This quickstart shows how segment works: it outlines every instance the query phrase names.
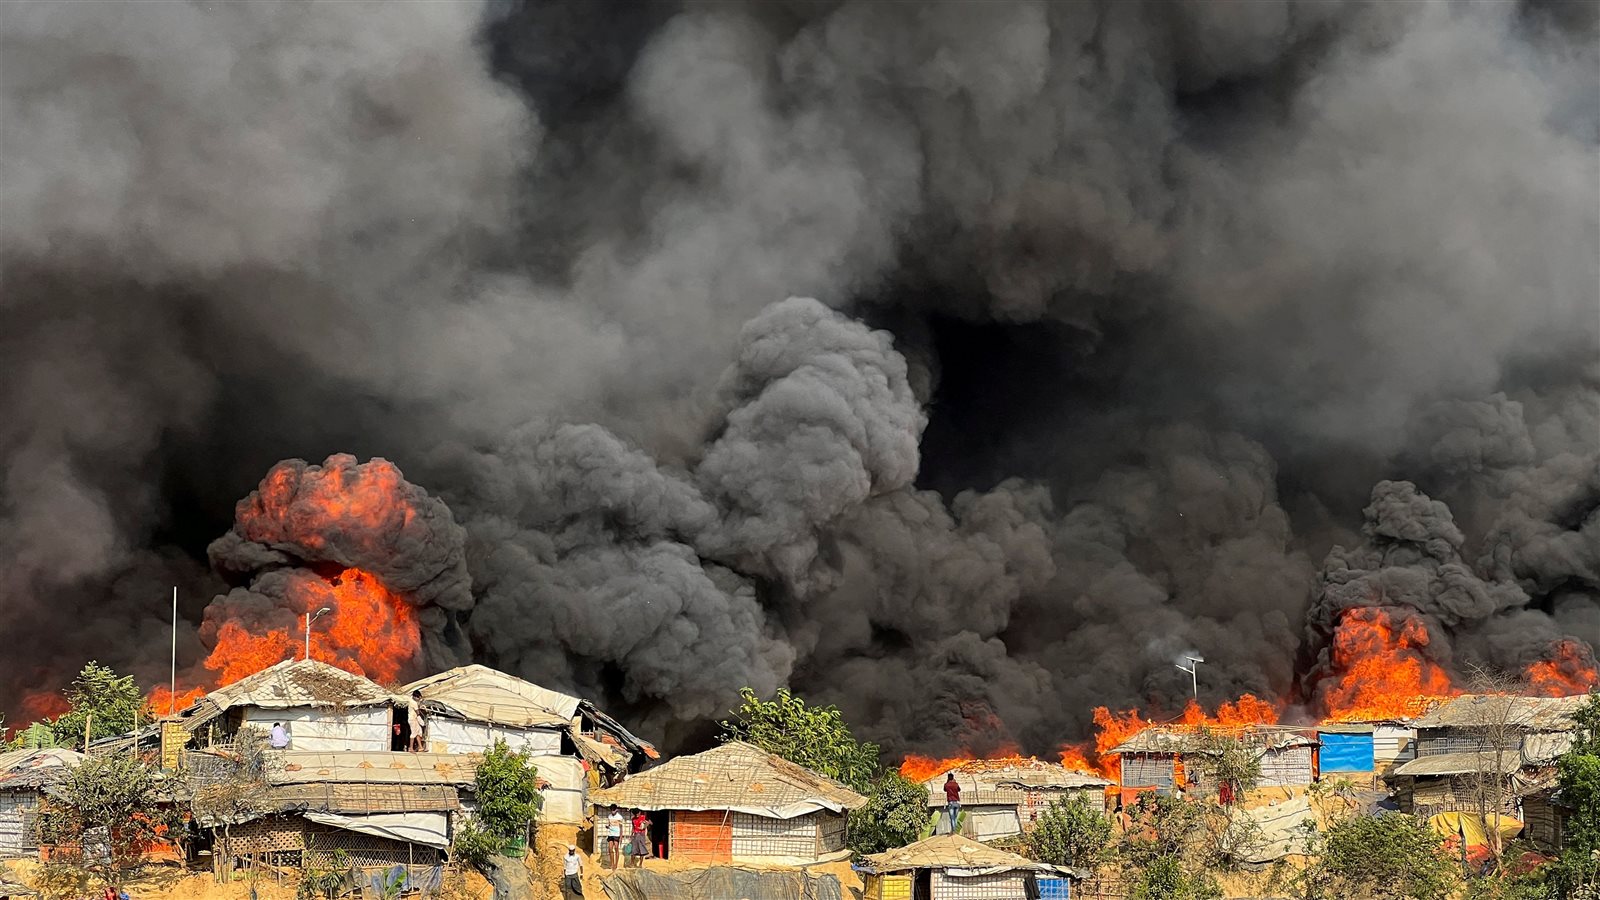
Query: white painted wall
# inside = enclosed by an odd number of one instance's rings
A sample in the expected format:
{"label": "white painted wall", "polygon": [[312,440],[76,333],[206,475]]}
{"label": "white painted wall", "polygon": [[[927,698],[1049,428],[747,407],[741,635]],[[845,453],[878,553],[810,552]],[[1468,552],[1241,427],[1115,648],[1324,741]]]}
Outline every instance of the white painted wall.
{"label": "white painted wall", "polygon": [[337,709],[315,708],[266,709],[252,706],[243,708],[245,724],[268,732],[275,721],[283,723],[291,735],[290,749],[305,751],[334,751],[338,750],[387,751],[391,750],[391,721],[389,707],[372,707]]}
{"label": "white painted wall", "polygon": [[527,749],[535,755],[559,755],[561,741],[559,732],[551,729],[522,729],[434,717],[426,719],[428,747],[431,752],[454,753],[473,753],[486,751],[498,740],[504,740],[511,750]]}

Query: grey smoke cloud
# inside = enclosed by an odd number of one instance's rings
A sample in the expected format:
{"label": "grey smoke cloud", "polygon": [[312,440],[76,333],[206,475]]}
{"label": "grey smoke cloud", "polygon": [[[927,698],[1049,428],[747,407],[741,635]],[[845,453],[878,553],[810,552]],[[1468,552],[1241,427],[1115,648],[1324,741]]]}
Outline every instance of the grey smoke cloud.
{"label": "grey smoke cloud", "polygon": [[[394,458],[466,531],[429,619],[437,645],[615,705],[659,733],[689,733],[748,685],[834,700],[888,749],[939,751],[1001,734],[1039,753],[1083,733],[1092,705],[1175,707],[1189,690],[1169,658],[1186,647],[1203,652],[1202,697],[1315,694],[1314,658],[1337,611],[1378,598],[1426,617],[1441,661],[1517,667],[1600,626],[1596,244],[1600,237],[1593,19],[1530,6],[1359,3],[846,3],[520,6],[328,4],[290,15],[273,6],[14,4],[0,20],[0,251],[7,289],[0,293],[0,610],[30,652],[0,660],[0,683],[59,682],[91,654],[150,677],[162,666],[121,635],[162,634],[168,584],[181,581],[188,624],[227,586],[199,560],[238,500],[280,459]],[[278,565],[272,540],[223,539],[222,570]],[[392,578],[433,557],[427,541],[398,547]],[[188,660],[204,654],[193,624],[179,638]]]}

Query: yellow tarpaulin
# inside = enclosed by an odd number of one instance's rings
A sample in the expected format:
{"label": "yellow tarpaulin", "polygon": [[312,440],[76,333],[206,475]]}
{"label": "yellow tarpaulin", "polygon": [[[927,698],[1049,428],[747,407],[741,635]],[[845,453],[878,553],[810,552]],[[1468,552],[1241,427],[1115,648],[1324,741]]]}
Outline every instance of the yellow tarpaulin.
{"label": "yellow tarpaulin", "polygon": [[[1488,841],[1484,824],[1475,813],[1447,812],[1434,815],[1427,820],[1431,828],[1441,836],[1459,838],[1467,848],[1487,845]],[[1512,817],[1491,813],[1485,817],[1491,827],[1496,827],[1499,832],[1502,844],[1518,835],[1524,827],[1524,823]]]}

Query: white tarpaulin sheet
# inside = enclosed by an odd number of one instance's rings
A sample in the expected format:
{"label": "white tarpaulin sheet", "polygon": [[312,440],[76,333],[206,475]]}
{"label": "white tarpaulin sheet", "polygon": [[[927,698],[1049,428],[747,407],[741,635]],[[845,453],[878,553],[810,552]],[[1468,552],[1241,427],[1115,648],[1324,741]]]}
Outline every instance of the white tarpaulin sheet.
{"label": "white tarpaulin sheet", "polygon": [[442,849],[448,847],[447,826],[447,814],[442,812],[406,813],[391,813],[351,816],[312,811],[301,813],[307,820],[342,829],[394,840],[414,843]]}
{"label": "white tarpaulin sheet", "polygon": [[540,821],[568,824],[582,824],[584,820],[584,810],[588,786],[582,762],[572,757],[555,756],[551,757],[537,757],[531,761],[536,769],[538,778],[550,786],[540,791],[543,801],[539,817]]}
{"label": "white tarpaulin sheet", "polygon": [[389,707],[346,708],[342,710],[319,708],[271,709],[244,707],[244,723],[268,731],[275,722],[284,724],[290,735],[290,749],[300,751],[389,751],[391,744]]}
{"label": "white tarpaulin sheet", "polygon": [[559,754],[561,744],[561,732],[550,729],[526,729],[434,717],[427,721],[427,740],[433,752],[456,753],[475,753],[488,751],[497,741],[504,741],[512,751],[526,749],[538,756]]}
{"label": "white tarpaulin sheet", "polygon": [[1308,798],[1301,797],[1253,810],[1241,810],[1236,814],[1251,819],[1259,829],[1259,840],[1253,841],[1251,846],[1240,849],[1240,857],[1249,863],[1267,863],[1293,853],[1303,852],[1306,832],[1302,824],[1309,822],[1315,823],[1315,817]]}

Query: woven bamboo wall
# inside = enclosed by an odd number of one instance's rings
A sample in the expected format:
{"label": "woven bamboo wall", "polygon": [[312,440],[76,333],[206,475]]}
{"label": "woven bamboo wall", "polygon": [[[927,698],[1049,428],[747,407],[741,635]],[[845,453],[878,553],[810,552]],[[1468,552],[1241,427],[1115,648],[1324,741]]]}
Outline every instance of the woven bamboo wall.
{"label": "woven bamboo wall", "polygon": [[933,871],[931,881],[931,900],[1026,900],[1025,875],[1018,872],[966,877],[951,877],[940,871]]}

